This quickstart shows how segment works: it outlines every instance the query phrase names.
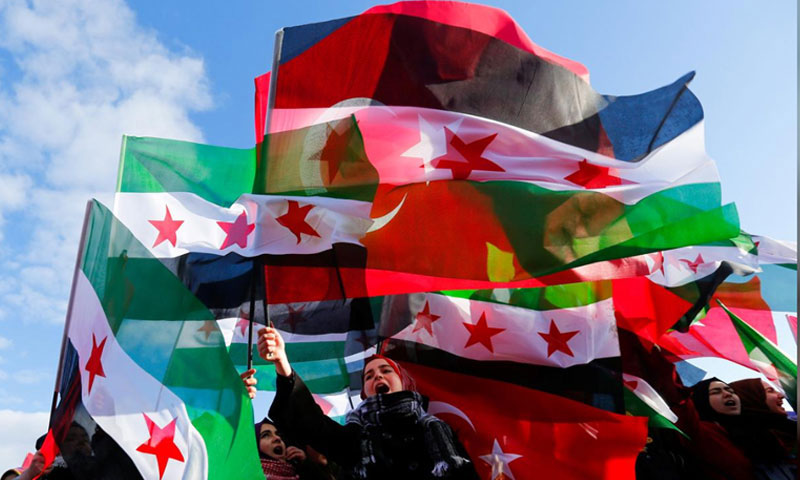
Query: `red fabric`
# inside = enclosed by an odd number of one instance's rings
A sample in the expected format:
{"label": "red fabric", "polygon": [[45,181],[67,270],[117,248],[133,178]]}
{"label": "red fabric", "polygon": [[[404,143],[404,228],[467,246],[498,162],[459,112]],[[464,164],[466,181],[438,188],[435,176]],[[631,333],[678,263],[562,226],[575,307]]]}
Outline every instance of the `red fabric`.
{"label": "red fabric", "polygon": [[497,288],[533,288],[586,281],[596,281],[611,278],[633,277],[649,273],[648,266],[643,256],[594,263],[558,273],[530,279],[506,282],[491,282],[487,280],[471,280],[410,273],[373,268],[357,268],[341,267],[337,270],[335,266],[287,266],[271,265],[266,267],[268,278],[281,279],[281,282],[269,282],[269,304],[277,304],[310,301],[332,300],[344,298],[342,291],[346,292],[348,298],[410,293],[426,291]]}
{"label": "red fabric", "polygon": [[657,342],[679,358],[684,359],[706,356],[723,358],[759,371],[761,369],[754,368],[738,334],[727,313],[717,304],[716,299],[720,299],[732,312],[771,341],[777,344],[777,335],[771,311],[761,295],[759,277],[753,277],[750,281],[741,284],[727,283],[721,284],[709,304],[711,308],[699,324],[692,325],[687,333],[671,332],[661,337]]}
{"label": "red fabric", "polygon": [[692,304],[665,288],[651,281],[645,277],[613,280],[613,296],[617,325],[635,333],[642,338],[654,342],[665,333],[691,308]]}
{"label": "red fabric", "polygon": [[34,457],[34,453],[28,453],[25,458],[21,467],[20,470],[24,470],[28,468],[30,465]]}
{"label": "red fabric", "polygon": [[268,101],[271,72],[268,72],[254,79],[255,89],[255,138],[256,144],[260,144],[263,139],[265,131],[266,116],[268,107]]}
{"label": "red fabric", "polygon": [[697,466],[703,473],[702,478],[713,480],[754,480],[753,467],[751,462],[744,453],[729,440],[727,433],[721,426],[713,422],[701,421],[691,400],[687,400],[679,405],[670,405],[679,418],[678,425],[692,440],[683,440],[687,445],[687,451],[694,456]]}
{"label": "red fabric", "polygon": [[534,54],[553,63],[568,69],[588,82],[589,78],[589,73],[586,67],[578,62],[558,55],[535,44],[512,18],[504,11],[497,8],[481,5],[457,2],[425,1],[409,1],[386,5],[381,5],[370,8],[363,14],[397,13],[422,18],[444,24],[465,28],[486,34],[502,40],[516,47]]}
{"label": "red fabric", "polygon": [[618,415],[558,396],[506,383],[458,374],[404,362],[402,366],[413,376],[419,391],[430,398],[430,411],[449,423],[468,452],[481,478],[492,478],[492,466],[482,456],[491,455],[495,441],[506,455],[521,455],[507,464],[516,480],[549,478],[568,479],[635,479],[634,465],[637,455],[644,446],[647,433],[647,418]]}
{"label": "red fabric", "polygon": [[[59,448],[56,443],[53,431],[52,429],[48,431],[46,437],[39,451],[44,457],[45,461],[43,471],[46,471],[49,466],[53,464],[53,462],[60,452]],[[38,478],[42,475],[37,475],[39,476],[33,478]]]}

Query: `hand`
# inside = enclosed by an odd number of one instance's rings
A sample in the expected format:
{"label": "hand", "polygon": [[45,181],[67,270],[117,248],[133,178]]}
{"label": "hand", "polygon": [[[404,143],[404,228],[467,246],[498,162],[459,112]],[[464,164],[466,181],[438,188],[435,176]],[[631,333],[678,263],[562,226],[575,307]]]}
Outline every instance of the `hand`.
{"label": "hand", "polygon": [[31,480],[43,473],[46,473],[52,470],[52,464],[48,470],[44,472],[45,459],[44,455],[41,452],[37,451],[28,467],[17,479],[24,480]]}
{"label": "hand", "polygon": [[257,390],[255,385],[257,384],[257,380],[254,376],[256,369],[250,369],[240,374],[240,376],[247,390],[248,395],[251,400],[255,398]]}
{"label": "hand", "polygon": [[265,327],[258,331],[258,347],[259,355],[265,360],[273,362],[276,367],[276,371],[279,375],[286,376],[291,375],[292,370],[287,357],[285,349],[285,344],[279,332],[275,329],[271,327]]}
{"label": "hand", "polygon": [[292,461],[301,462],[306,459],[306,453],[301,449],[293,446],[289,446],[286,450],[286,461]]}

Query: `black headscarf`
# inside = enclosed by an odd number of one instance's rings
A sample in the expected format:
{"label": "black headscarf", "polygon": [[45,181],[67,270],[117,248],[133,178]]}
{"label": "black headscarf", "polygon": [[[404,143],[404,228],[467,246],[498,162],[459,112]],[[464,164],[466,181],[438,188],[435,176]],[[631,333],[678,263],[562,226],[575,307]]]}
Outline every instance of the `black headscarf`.
{"label": "black headscarf", "polygon": [[784,457],[785,451],[773,434],[766,429],[759,419],[746,415],[728,415],[717,412],[711,406],[709,400],[709,392],[710,384],[716,381],[728,385],[717,378],[713,377],[697,383],[692,389],[692,398],[696,409],[701,420],[715,422],[724,428],[730,440],[744,452],[753,462],[768,463],[778,461]]}

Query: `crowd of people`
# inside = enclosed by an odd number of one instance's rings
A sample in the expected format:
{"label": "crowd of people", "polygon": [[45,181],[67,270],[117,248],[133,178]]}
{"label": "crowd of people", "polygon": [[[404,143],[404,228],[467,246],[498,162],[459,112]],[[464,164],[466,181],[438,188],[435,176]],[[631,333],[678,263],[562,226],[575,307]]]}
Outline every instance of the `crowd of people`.
{"label": "crowd of people", "polygon": [[[266,480],[405,479],[478,479],[474,464],[452,429],[444,422],[426,412],[427,400],[415,387],[413,379],[394,361],[379,354],[366,359],[362,375],[362,402],[348,414],[345,424],[341,425],[325,415],[300,377],[292,368],[280,333],[271,327],[259,331],[258,350],[261,357],[276,364],[277,390],[268,417],[255,424],[256,444]],[[689,396],[666,393],[665,398],[678,416],[677,429],[652,428],[636,466],[637,479],[786,480],[797,478],[797,421],[786,413],[782,392],[760,379],[742,380],[728,384],[716,378],[710,378],[693,385]],[[135,467],[113,440],[97,426],[91,438],[81,424],[74,421],[60,447],[60,456],[46,469],[43,455],[38,451],[26,469],[8,469],[0,480],[30,480],[39,475],[46,480],[95,478],[92,470],[99,464],[115,463],[115,478],[129,478]],[[251,399],[257,394],[253,369],[241,375]]]}

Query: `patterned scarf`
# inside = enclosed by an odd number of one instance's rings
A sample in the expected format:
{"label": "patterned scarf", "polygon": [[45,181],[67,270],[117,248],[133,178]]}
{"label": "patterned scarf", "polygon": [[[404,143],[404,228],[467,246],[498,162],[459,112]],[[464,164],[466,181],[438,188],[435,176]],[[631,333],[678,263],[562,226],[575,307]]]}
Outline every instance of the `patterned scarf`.
{"label": "patterned scarf", "polygon": [[266,480],[300,480],[293,465],[285,461],[271,459],[262,457],[261,462],[262,467]]}
{"label": "patterned scarf", "polygon": [[[426,412],[423,406],[426,402],[418,392],[404,391],[389,394],[378,394],[368,398],[356,409],[350,412],[347,417],[347,422],[359,425],[362,431],[380,429],[385,425],[403,423],[412,424],[417,423],[421,425],[424,437],[425,449],[434,467],[431,473],[437,477],[443,477],[453,468],[458,468],[470,461],[460,455],[456,449],[456,444],[452,431],[447,424]],[[376,452],[369,435],[362,435],[361,446],[362,456],[360,464],[354,468],[354,475],[358,478],[366,478],[368,466],[376,464]]]}

